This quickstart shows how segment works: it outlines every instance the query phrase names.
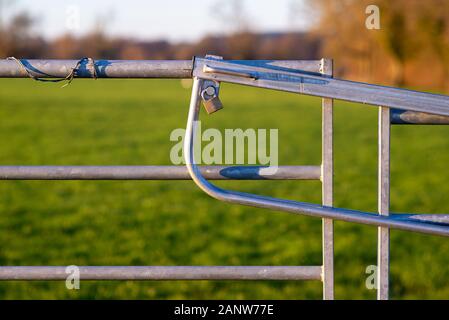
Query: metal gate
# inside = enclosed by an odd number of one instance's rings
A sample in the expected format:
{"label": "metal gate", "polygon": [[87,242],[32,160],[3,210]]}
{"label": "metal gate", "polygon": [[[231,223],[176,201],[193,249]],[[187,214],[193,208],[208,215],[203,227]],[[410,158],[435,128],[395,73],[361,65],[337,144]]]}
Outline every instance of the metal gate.
{"label": "metal gate", "polygon": [[[315,280],[323,282],[323,299],[334,299],[334,248],[333,219],[373,225],[378,227],[378,299],[388,299],[389,289],[389,229],[394,228],[449,237],[449,215],[402,215],[389,213],[390,167],[390,125],[395,124],[449,124],[449,97],[445,96],[341,80],[333,78],[332,61],[328,59],[285,61],[226,61],[214,55],[187,61],[144,61],[94,60],[87,58],[79,60],[18,60],[14,58],[0,61],[0,77],[28,77],[44,81],[48,78],[71,81],[74,77],[95,78],[194,78],[184,149],[186,166],[0,166],[0,180],[177,180],[192,179],[200,188],[211,196],[222,201],[318,217],[322,219],[322,265],[316,266],[80,266],[80,280]],[[204,103],[209,114],[223,108],[219,99],[219,82],[228,82],[257,87],[305,94],[322,97],[322,164],[314,166],[280,166],[276,172],[267,174],[264,166],[197,166],[193,158],[195,123],[199,116],[200,101]],[[379,107],[379,163],[378,214],[333,207],[333,98],[370,104]],[[266,197],[221,189],[211,184],[208,180],[231,179],[273,179],[320,180],[322,184],[322,205]],[[64,280],[67,276],[65,266],[1,266],[0,271],[0,280]]]}

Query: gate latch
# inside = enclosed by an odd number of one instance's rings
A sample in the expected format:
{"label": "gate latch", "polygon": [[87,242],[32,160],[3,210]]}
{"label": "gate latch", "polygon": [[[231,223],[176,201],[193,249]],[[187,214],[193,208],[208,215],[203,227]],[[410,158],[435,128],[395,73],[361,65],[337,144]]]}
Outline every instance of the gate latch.
{"label": "gate latch", "polygon": [[[205,80],[201,89],[201,98],[206,111],[209,114],[213,113],[223,108],[223,105],[219,98],[219,94],[220,82],[213,80]],[[223,57],[219,56],[211,55],[206,55],[206,58],[218,60],[223,60]]]}

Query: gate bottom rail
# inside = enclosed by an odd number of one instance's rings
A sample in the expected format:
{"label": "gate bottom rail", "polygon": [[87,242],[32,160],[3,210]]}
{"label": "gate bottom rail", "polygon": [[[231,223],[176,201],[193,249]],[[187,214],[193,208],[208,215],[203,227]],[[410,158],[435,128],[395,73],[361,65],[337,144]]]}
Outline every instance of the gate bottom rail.
{"label": "gate bottom rail", "polygon": [[[79,272],[80,280],[322,280],[322,266],[79,266]],[[73,270],[65,266],[2,266],[0,269],[0,280],[66,280]]]}

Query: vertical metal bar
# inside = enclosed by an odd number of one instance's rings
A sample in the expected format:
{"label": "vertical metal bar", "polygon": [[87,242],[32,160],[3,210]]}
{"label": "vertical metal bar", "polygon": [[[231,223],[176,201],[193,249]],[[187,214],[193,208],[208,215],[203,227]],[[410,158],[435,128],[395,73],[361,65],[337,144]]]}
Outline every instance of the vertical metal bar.
{"label": "vertical metal bar", "polygon": [[[391,127],[390,116],[390,112],[389,108],[383,107],[379,107],[378,144],[378,208],[379,214],[389,216],[390,200],[390,133]],[[389,228],[383,227],[378,227],[378,247],[377,278],[377,300],[389,300],[389,249],[390,239]]]}
{"label": "vertical metal bar", "polygon": [[[333,206],[333,99],[323,98],[322,101],[322,202],[324,206]],[[334,300],[334,234],[333,219],[322,218],[322,239],[323,261],[323,299],[328,300]],[[333,63],[331,59],[321,59],[321,73],[332,76],[333,74]]]}

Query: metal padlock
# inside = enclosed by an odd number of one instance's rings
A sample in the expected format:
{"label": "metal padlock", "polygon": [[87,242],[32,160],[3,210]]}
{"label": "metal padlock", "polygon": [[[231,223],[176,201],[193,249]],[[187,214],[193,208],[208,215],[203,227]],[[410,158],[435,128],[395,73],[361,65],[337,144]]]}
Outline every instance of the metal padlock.
{"label": "metal padlock", "polygon": [[202,91],[201,95],[203,103],[207,113],[210,114],[215,112],[223,108],[223,105],[218,96],[216,92],[216,88],[213,86],[208,86]]}

